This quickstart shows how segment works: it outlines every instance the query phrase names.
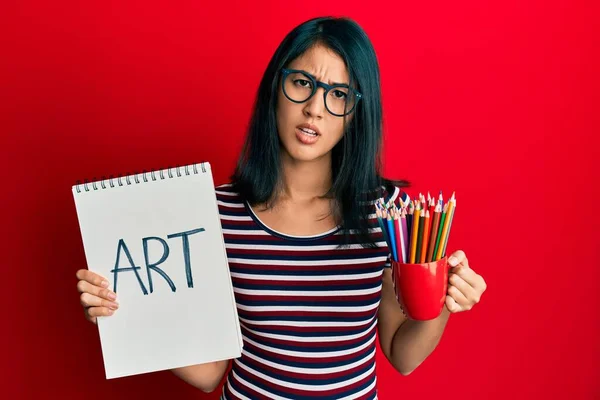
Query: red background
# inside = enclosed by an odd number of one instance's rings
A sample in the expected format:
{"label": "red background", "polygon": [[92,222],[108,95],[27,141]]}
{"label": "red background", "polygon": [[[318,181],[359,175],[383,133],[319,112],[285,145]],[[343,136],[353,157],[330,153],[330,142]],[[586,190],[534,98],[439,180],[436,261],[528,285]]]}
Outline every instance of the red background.
{"label": "red background", "polygon": [[230,3],[203,5],[196,1],[159,4],[155,2],[3,2],[0,11],[0,113],[3,229],[2,398],[53,397],[99,399],[154,398],[158,393],[171,398],[209,398],[166,372],[106,381],[96,327],[84,321],[76,289],[75,270],[86,266],[70,187],[76,180],[204,161],[212,162],[216,182],[226,181],[240,149],[258,82],[276,46],[295,25],[311,17],[328,14],[351,16],[363,26],[374,43],[381,65],[386,137],[386,174],[411,179],[413,197],[420,191],[457,191],[458,204],[449,249],[464,249],[473,268],[487,279],[488,290],[475,310],[452,316],[439,348],[410,376],[402,378],[379,353],[378,371],[380,399],[413,398],[473,399],[598,398],[599,329],[597,204],[599,111],[598,9],[595,1],[393,2],[388,5],[361,1]]}

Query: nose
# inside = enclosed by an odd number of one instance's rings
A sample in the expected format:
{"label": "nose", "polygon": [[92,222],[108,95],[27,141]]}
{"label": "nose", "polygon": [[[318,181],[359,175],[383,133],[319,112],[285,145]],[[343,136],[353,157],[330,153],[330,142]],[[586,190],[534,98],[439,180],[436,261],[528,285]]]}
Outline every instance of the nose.
{"label": "nose", "polygon": [[322,119],[326,109],[324,102],[324,95],[325,89],[321,87],[318,87],[317,90],[311,98],[304,103],[304,107],[303,111],[306,116]]}

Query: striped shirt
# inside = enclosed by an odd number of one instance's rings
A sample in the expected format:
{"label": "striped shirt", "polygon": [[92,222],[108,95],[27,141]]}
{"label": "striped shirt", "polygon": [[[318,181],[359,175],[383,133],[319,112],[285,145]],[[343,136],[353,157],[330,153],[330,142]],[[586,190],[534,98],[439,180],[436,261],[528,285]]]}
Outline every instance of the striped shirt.
{"label": "striped shirt", "polygon": [[[377,224],[374,205],[370,216],[377,248],[364,248],[358,243],[345,248],[337,248],[341,232],[339,227],[315,236],[293,236],[274,231],[261,222],[250,206],[228,184],[216,187],[216,192],[226,249],[244,345],[241,357],[234,359],[221,395],[221,400],[248,399],[377,399],[375,363],[377,314],[381,294],[383,268],[389,265],[389,251]],[[398,203],[398,199],[408,200],[407,194],[396,187],[394,194],[383,196]]]}

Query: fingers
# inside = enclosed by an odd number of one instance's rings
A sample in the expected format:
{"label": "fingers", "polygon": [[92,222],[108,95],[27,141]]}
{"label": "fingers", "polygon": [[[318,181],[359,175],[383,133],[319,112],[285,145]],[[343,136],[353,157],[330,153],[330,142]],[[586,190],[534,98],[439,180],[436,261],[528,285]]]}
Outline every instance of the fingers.
{"label": "fingers", "polygon": [[462,250],[456,250],[448,259],[448,263],[453,267],[460,265],[458,264],[463,264],[468,265],[468,261],[465,254]]}
{"label": "fingers", "polygon": [[448,262],[451,267],[450,272],[453,272],[457,274],[479,293],[483,293],[487,289],[487,285],[482,276],[478,274],[469,266],[469,262],[464,252],[460,250],[458,250],[449,257]]}
{"label": "fingers", "polygon": [[481,275],[477,274],[474,270],[469,267],[465,267],[459,266],[455,272],[464,280],[477,291],[483,293],[487,288],[486,283]]}
{"label": "fingers", "polygon": [[459,304],[464,305],[468,305],[476,303],[479,301],[479,297],[478,292],[459,275],[456,273],[449,273],[449,283],[448,292],[450,295],[452,290],[452,296]]}
{"label": "fingers", "polygon": [[97,317],[102,316],[110,316],[114,314],[114,311],[108,308],[102,307],[92,307],[88,308],[84,308],[85,314],[86,319],[91,322],[95,324],[97,324]]}
{"label": "fingers", "polygon": [[105,278],[86,269],[82,269],[77,271],[76,275],[79,280],[77,284],[77,289],[80,294],[80,302],[84,309],[86,319],[92,323],[97,324],[97,317],[102,316],[110,316],[114,314],[114,311],[118,309],[119,305],[116,299],[116,294],[108,289],[109,283]]}
{"label": "fingers", "polygon": [[97,324],[97,318],[95,317],[91,317],[89,314],[89,310],[88,308],[84,308],[84,312],[86,320],[87,320],[93,323],[93,324]]}
{"label": "fingers", "polygon": [[77,288],[80,293],[88,293],[95,296],[111,301],[116,301],[116,294],[108,289],[98,287],[91,284],[84,280],[80,280],[77,284]]}
{"label": "fingers", "polygon": [[452,285],[448,285],[448,294],[454,301],[460,305],[461,305],[465,306],[469,304],[469,301],[461,291],[456,287]]}
{"label": "fingers", "polygon": [[445,302],[446,306],[450,312],[455,313],[463,310],[461,308],[451,296],[447,295],[446,297],[446,301]]}
{"label": "fingers", "polygon": [[477,291],[481,290],[481,291],[485,290],[485,282],[483,282],[483,278],[479,275],[472,269],[467,266],[459,266],[450,270],[451,273],[454,273],[459,276],[467,283]]}
{"label": "fingers", "polygon": [[92,307],[88,309],[87,313],[90,317],[109,316],[113,315],[115,311],[105,307]]}
{"label": "fingers", "polygon": [[114,310],[118,309],[119,305],[117,302],[110,301],[97,296],[91,294],[87,292],[85,292],[80,295],[80,301],[82,306],[86,308],[93,307],[105,307]]}
{"label": "fingers", "polygon": [[81,269],[77,271],[76,275],[79,280],[83,280],[95,286],[106,288],[108,288],[109,284],[107,279],[93,272],[86,269]]}
{"label": "fingers", "polygon": [[448,258],[448,264],[452,267],[449,271],[448,287],[446,299],[446,306],[450,312],[456,312],[470,310],[475,304],[479,303],[482,293],[486,290],[487,286],[483,278],[470,268],[468,260],[464,252],[459,249]]}

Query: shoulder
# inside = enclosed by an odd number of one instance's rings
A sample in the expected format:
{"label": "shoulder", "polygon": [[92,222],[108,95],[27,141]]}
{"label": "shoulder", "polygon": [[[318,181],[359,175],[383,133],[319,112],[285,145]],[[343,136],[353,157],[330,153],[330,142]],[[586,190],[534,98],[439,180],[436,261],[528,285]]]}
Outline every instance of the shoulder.
{"label": "shoulder", "polygon": [[228,182],[224,183],[215,185],[215,193],[218,201],[222,203],[241,203],[241,198],[235,189],[232,183]]}
{"label": "shoulder", "polygon": [[410,197],[403,187],[392,185],[388,186],[382,186],[382,196],[381,196],[386,204],[390,204],[394,203],[398,207],[400,207],[401,203],[407,204],[410,200]]}
{"label": "shoulder", "polygon": [[397,186],[393,185],[382,185],[373,190],[369,191],[366,199],[361,202],[361,214],[370,216],[368,218],[374,218],[376,211],[376,203],[381,201],[389,207],[394,203],[398,209],[403,204],[407,205],[411,198],[401,186]]}
{"label": "shoulder", "polygon": [[406,204],[410,201],[410,197],[404,189],[404,186],[396,185],[394,183],[379,186],[375,189],[369,191],[361,202],[361,206],[367,207],[362,211],[371,214],[375,212],[375,204],[380,200],[390,206],[394,203],[399,209],[402,203]]}
{"label": "shoulder", "polygon": [[220,183],[215,185],[215,190],[219,192],[232,192],[234,191],[233,184],[230,182],[226,182],[224,183]]}

